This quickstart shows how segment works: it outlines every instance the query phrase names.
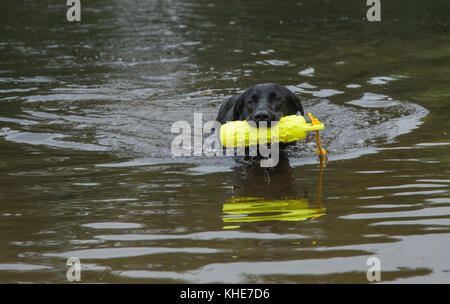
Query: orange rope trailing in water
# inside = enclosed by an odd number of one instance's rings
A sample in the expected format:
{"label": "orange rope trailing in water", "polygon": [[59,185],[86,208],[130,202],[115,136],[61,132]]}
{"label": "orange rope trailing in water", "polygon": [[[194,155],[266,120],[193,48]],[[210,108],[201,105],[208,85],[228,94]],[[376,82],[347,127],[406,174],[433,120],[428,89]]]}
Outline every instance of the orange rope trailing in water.
{"label": "orange rope trailing in water", "polygon": [[317,203],[319,210],[321,207],[322,189],[322,179],[324,163],[325,158],[321,155],[319,153],[320,166],[319,170],[318,185],[318,194]]}
{"label": "orange rope trailing in water", "polygon": [[[319,169],[318,180],[318,185],[317,204],[318,211],[321,212],[326,209],[321,210],[323,209],[321,208],[322,190],[322,183],[323,169],[325,162],[325,157],[319,154],[320,165]],[[315,216],[308,220],[314,220],[321,216],[321,214],[316,216]]]}
{"label": "orange rope trailing in water", "polygon": [[[318,197],[317,202],[319,210],[321,207],[322,187],[322,179],[323,169],[325,161],[325,156],[327,153],[327,151],[321,147],[320,138],[319,132],[320,131],[316,130],[316,137],[318,149],[314,151],[317,152],[319,156],[320,166],[319,172],[318,187]],[[320,121],[316,118],[314,118],[312,114],[308,113],[313,125],[321,124],[320,123]]]}

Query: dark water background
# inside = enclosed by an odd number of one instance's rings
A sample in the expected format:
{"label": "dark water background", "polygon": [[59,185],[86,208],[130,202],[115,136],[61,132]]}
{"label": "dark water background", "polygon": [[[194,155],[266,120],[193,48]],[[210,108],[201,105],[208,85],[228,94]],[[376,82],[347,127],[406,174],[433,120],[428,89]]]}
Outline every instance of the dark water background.
{"label": "dark water background", "polygon": [[[365,21],[366,1],[177,1],[82,1],[81,23],[69,23],[66,19],[66,1],[5,1],[0,6],[0,282],[66,282],[66,258],[74,256],[82,260],[82,282],[169,282],[366,283],[367,258],[378,257],[382,265],[382,282],[450,282],[450,134],[450,47],[448,1],[382,1],[382,22],[372,23]],[[202,113],[204,121],[213,120],[223,99],[252,85],[271,81],[287,86],[303,98],[303,106],[325,123],[326,129],[321,132],[323,145],[331,153],[321,175],[313,136],[291,148],[276,169],[267,173],[257,166],[247,166],[222,157],[171,157],[171,125],[178,120],[193,121],[194,112]]]}

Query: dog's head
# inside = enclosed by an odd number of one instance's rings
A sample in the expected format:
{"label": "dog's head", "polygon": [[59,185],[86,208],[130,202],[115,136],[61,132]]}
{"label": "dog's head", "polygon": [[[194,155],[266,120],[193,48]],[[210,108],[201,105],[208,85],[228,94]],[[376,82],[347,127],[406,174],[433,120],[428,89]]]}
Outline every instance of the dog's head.
{"label": "dog's head", "polygon": [[277,121],[284,116],[295,115],[299,110],[303,116],[304,114],[303,108],[299,99],[295,94],[285,87],[278,84],[270,83],[265,84],[259,84],[247,89],[237,98],[234,110],[234,116],[236,120],[241,120],[254,121],[259,126],[264,122],[270,127],[270,122]]}

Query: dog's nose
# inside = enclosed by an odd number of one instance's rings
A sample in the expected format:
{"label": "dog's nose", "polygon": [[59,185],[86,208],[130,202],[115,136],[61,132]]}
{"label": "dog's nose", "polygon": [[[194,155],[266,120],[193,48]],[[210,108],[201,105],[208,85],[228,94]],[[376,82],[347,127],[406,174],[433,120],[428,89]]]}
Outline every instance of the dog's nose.
{"label": "dog's nose", "polygon": [[256,121],[269,121],[269,113],[266,111],[257,111],[254,116]]}

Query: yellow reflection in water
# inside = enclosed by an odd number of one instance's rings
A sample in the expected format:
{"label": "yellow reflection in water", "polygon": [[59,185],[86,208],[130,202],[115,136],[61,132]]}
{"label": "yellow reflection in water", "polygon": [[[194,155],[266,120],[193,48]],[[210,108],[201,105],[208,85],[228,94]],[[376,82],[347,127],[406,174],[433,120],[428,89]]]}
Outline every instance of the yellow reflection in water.
{"label": "yellow reflection in water", "polygon": [[[227,223],[244,222],[270,221],[274,220],[281,221],[296,221],[313,220],[325,214],[325,208],[310,208],[306,198],[300,199],[268,200],[264,200],[264,198],[246,197],[229,199],[223,206],[223,212],[228,215],[223,218],[223,222]],[[230,226],[226,226],[225,229],[230,229]],[[238,228],[237,226],[233,226],[233,228]],[[258,214],[256,215],[249,215],[251,214]]]}

